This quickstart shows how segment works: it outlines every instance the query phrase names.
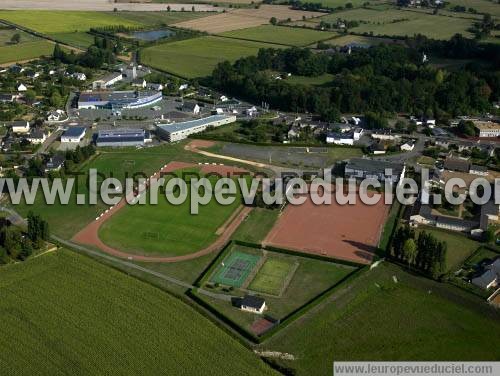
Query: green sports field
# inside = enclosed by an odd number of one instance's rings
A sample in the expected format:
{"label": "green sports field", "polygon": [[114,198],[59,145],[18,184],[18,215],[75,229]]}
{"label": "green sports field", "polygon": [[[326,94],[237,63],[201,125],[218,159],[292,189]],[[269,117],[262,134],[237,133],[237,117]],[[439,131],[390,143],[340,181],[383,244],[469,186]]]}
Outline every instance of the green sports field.
{"label": "green sports field", "polygon": [[375,361],[406,361],[463,360],[495,360],[500,358],[500,336],[494,334],[500,332],[500,321],[496,312],[481,299],[455,287],[411,275],[391,264],[383,263],[376,268],[362,274],[351,283],[348,289],[338,289],[327,302],[284,329],[263,344],[261,348],[294,354],[297,360],[286,362],[286,366],[295,369],[297,375],[332,375],[332,361],[358,360]]}
{"label": "green sports field", "polygon": [[205,374],[217,374],[222,369],[231,374],[262,375],[276,374],[256,356],[235,339],[192,308],[162,291],[85,257],[66,250],[59,250],[24,262],[1,267],[0,292],[0,310],[2,314],[0,325],[0,366],[2,374],[87,375],[105,374],[112,375],[139,374],[150,375],[171,374],[199,374],[201,369]]}
{"label": "green sports field", "polygon": [[279,295],[284,286],[285,281],[292,271],[295,265],[295,264],[291,259],[287,258],[268,257],[249,286],[249,290],[275,295]]}
{"label": "green sports field", "polygon": [[141,50],[141,62],[156,68],[182,77],[189,78],[201,77],[210,75],[217,64],[225,60],[233,62],[242,56],[257,55],[259,48],[280,48],[279,46],[270,44],[210,36],[202,37],[156,45]]}
{"label": "green sports field", "polygon": [[258,255],[238,251],[234,251],[227,257],[223,261],[212,277],[211,282],[229,286],[237,287],[237,288],[241,287],[258,262],[260,258]]}
{"label": "green sports field", "polygon": [[16,45],[0,46],[0,64],[8,63],[13,62],[19,62],[25,60],[34,59],[39,57],[51,55],[54,48],[53,44],[45,40],[37,39],[38,40],[18,44]]}
{"label": "green sports field", "polygon": [[277,44],[281,44],[289,46],[305,46],[319,41],[328,39],[338,34],[335,33],[308,29],[280,26],[265,25],[261,26],[226,32],[219,35],[234,38]]}
{"label": "green sports field", "polygon": [[134,205],[128,205],[115,214],[100,227],[99,234],[101,240],[108,245],[124,251],[139,254],[170,256],[177,256],[196,252],[212,244],[218,237],[217,231],[230,217],[241,203],[239,193],[232,205],[219,205],[215,199],[211,199],[209,203],[199,208],[199,214],[190,214],[191,194],[181,205],[174,205],[168,202],[163,194],[159,193],[158,204]]}

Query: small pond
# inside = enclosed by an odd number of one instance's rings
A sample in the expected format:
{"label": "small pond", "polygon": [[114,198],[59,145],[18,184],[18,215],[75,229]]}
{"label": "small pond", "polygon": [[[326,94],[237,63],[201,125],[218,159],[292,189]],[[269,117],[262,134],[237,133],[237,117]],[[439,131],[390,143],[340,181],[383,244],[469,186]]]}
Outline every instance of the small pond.
{"label": "small pond", "polygon": [[155,41],[162,38],[171,37],[175,35],[175,31],[167,29],[161,29],[159,30],[140,31],[134,32],[130,35],[135,39],[137,39],[145,41]]}

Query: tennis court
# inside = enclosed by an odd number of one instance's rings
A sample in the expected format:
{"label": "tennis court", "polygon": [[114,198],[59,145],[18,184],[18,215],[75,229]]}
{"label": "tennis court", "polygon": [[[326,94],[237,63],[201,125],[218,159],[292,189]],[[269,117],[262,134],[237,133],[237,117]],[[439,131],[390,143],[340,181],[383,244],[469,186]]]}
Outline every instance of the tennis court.
{"label": "tennis court", "polygon": [[255,267],[261,256],[251,254],[237,251],[231,253],[222,263],[217,270],[212,278],[211,282],[239,288],[242,286],[250,273]]}

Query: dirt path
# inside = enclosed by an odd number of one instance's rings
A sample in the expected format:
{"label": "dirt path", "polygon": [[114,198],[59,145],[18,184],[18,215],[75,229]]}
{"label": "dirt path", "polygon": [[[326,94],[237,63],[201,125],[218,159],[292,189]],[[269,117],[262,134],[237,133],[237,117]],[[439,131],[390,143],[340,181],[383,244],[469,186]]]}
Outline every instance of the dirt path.
{"label": "dirt path", "polygon": [[[232,235],[238,227],[245,219],[251,211],[252,207],[245,207],[236,211],[237,215],[233,215],[233,220],[224,224],[219,236],[216,241],[207,247],[196,252],[180,256],[169,256],[171,257],[137,255],[121,251],[105,244],[98,236],[99,230],[103,223],[127,204],[127,200],[124,198],[117,204],[108,210],[76,234],[71,240],[73,242],[96,247],[104,252],[114,256],[130,260],[148,262],[170,263],[193,259],[208,254],[221,248],[227,243]],[[163,173],[172,172],[176,170],[198,166],[200,166],[192,163],[178,162],[170,162],[151,177],[157,178]],[[213,172],[217,172],[220,167],[225,171],[229,170],[229,166],[209,165],[204,165],[202,169],[205,173]],[[141,193],[147,189],[147,185],[140,188]],[[235,172],[243,169],[234,168]]]}

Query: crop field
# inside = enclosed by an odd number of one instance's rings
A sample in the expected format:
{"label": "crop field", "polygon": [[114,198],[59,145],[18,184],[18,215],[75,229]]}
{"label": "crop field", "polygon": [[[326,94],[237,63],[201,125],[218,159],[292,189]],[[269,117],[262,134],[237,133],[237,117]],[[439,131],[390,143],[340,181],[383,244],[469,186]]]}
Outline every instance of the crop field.
{"label": "crop field", "polygon": [[285,20],[290,19],[291,21],[300,20],[304,17],[309,18],[321,15],[321,13],[316,12],[293,10],[286,6],[274,5],[261,5],[259,9],[249,8],[232,10],[200,19],[187,21],[174,24],[174,26],[201,31],[211,33],[220,33],[233,30],[244,29],[262,25],[268,25],[271,17],[275,17],[279,20]]}
{"label": "crop field", "polygon": [[25,262],[2,267],[0,311],[3,313],[0,328],[2,335],[0,339],[0,366],[4,374],[196,374],[202,369],[208,373],[214,374],[223,369],[232,374],[273,375],[273,371],[241,344],[192,308],[158,289],[98,263],[85,257],[63,249]]}
{"label": "crop field", "polygon": [[248,288],[254,291],[274,295],[280,295],[287,278],[293,270],[295,264],[290,259],[282,258],[268,257],[257,273],[255,277],[251,282]]}
{"label": "crop field", "polygon": [[256,42],[209,36],[202,37],[162,44],[146,48],[141,51],[141,60],[143,63],[164,71],[187,78],[203,77],[211,74],[216,65],[220,62],[227,60],[233,62],[241,57],[257,54],[260,48],[271,47],[279,48],[279,46]]}
{"label": "crop field", "polygon": [[8,63],[13,62],[19,62],[25,60],[34,59],[39,57],[51,55],[54,48],[53,44],[45,40],[37,39],[37,40],[29,42],[22,43],[15,45],[0,46],[0,64]]}
{"label": "crop field", "polygon": [[77,11],[33,11],[23,10],[21,11],[0,11],[0,18],[16,24],[18,24],[41,33],[60,33],[88,31],[90,28],[116,25],[120,25],[132,27],[141,26],[141,22],[130,21],[121,17],[116,13]]}
{"label": "crop field", "polygon": [[[332,8],[345,7],[347,3],[351,3],[353,7],[361,7],[367,1],[361,0],[354,0],[350,1],[344,0],[320,0],[319,3],[326,7]],[[376,0],[374,1],[370,1],[370,5],[375,5],[380,2],[380,4],[384,2],[380,0]]]}
{"label": "crop field", "polygon": [[271,43],[280,44],[291,46],[305,46],[319,41],[328,39],[338,34],[335,33],[308,29],[279,26],[264,25],[257,27],[227,32],[221,34],[221,36]]}
{"label": "crop field", "polygon": [[426,14],[402,10],[392,9],[382,11],[360,8],[330,14],[326,16],[315,19],[319,21],[323,20],[327,22],[333,22],[339,19],[351,21],[361,21],[373,24],[386,23],[390,23],[395,21],[404,19],[409,20],[425,17]]}
{"label": "crop field", "polygon": [[236,196],[234,203],[230,205],[220,205],[214,198],[206,205],[199,207],[199,214],[193,216],[190,212],[190,196],[180,205],[170,204],[165,198],[163,194],[159,193],[158,204],[154,205],[149,203],[145,205],[127,205],[103,223],[99,230],[99,237],[107,245],[123,251],[136,254],[166,256],[178,256],[196,252],[208,246],[218,238],[217,230],[222,226],[241,203],[240,195]]}
{"label": "crop field", "polygon": [[291,353],[296,359],[285,364],[296,370],[296,375],[332,375],[332,361],[360,360],[373,361],[404,361],[463,360],[495,360],[500,358],[500,336],[491,335],[500,331],[500,321],[497,313],[480,299],[452,286],[413,276],[390,264],[383,263],[376,268],[362,274],[351,283],[348,289],[340,289],[313,313],[307,313],[301,320],[294,322],[260,346],[261,349]]}

